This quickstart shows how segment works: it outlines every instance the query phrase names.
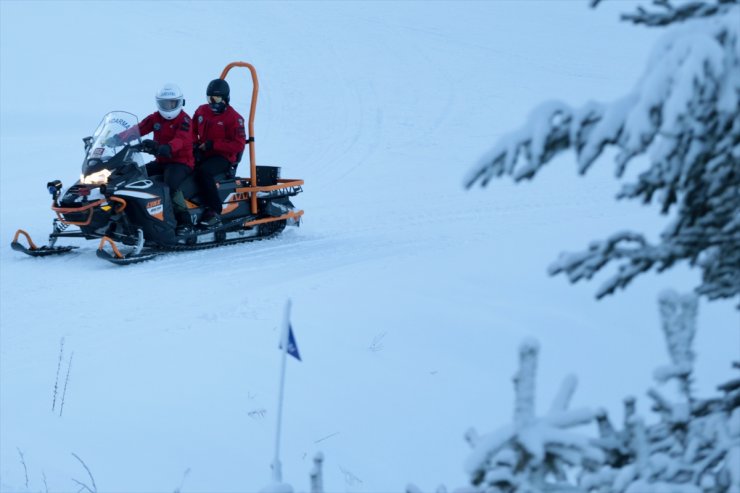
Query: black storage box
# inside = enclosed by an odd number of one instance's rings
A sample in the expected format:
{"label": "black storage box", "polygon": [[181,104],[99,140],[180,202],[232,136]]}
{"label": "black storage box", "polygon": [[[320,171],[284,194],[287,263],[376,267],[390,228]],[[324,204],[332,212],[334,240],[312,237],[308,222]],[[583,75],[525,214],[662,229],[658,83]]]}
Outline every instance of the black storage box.
{"label": "black storage box", "polygon": [[276,185],[279,177],[280,179],[280,167],[266,166],[256,166],[256,178],[257,186],[265,186]]}

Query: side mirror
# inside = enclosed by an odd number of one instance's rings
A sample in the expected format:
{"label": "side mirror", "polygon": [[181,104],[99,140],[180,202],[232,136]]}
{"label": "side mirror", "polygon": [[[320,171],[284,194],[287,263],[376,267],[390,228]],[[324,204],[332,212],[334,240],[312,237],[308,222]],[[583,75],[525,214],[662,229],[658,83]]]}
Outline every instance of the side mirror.
{"label": "side mirror", "polygon": [[86,151],[89,150],[92,144],[93,138],[92,136],[88,136],[83,138],[84,147]]}
{"label": "side mirror", "polygon": [[47,185],[47,189],[52,196],[53,196],[53,200],[55,200],[56,201],[61,191],[62,187],[63,186],[61,181],[59,180],[53,180],[55,181],[48,182]]}

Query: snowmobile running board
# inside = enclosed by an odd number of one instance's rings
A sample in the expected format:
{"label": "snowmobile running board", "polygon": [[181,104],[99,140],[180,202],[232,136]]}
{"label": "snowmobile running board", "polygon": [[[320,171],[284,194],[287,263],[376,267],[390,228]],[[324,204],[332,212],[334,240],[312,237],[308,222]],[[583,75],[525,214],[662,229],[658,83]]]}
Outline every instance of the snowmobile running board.
{"label": "snowmobile running board", "polygon": [[[39,257],[55,255],[67,253],[80,247],[74,246],[68,246],[58,247],[51,245],[47,245],[39,247],[33,242],[30,236],[26,231],[19,229],[15,234],[14,238],[10,245],[12,249],[26,254],[30,256]],[[22,245],[18,240],[20,235],[23,235],[27,241],[29,246],[28,248]]]}

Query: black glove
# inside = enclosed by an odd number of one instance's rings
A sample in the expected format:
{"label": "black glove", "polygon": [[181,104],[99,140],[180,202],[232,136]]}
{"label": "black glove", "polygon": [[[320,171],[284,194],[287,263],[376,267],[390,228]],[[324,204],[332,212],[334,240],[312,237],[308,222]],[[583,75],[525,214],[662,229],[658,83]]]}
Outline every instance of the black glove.
{"label": "black glove", "polygon": [[211,151],[213,148],[213,142],[212,140],[208,140],[204,142],[204,151]]}
{"label": "black glove", "polygon": [[158,143],[151,139],[146,139],[142,141],[141,146],[141,150],[144,152],[155,155],[159,146]]}
{"label": "black glove", "polygon": [[171,146],[167,144],[161,144],[163,145],[159,145],[156,152],[156,156],[158,156],[170,158],[172,157],[172,153]]}

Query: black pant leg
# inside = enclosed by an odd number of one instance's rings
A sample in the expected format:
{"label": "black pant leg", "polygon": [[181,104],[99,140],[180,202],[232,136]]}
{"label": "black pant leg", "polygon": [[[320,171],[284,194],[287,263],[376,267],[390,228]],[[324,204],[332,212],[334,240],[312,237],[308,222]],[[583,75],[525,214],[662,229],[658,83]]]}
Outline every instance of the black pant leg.
{"label": "black pant leg", "polygon": [[145,164],[146,168],[147,176],[161,175],[165,172],[162,165],[156,161],[152,161]]}
{"label": "black pant leg", "polygon": [[187,165],[179,163],[169,163],[164,166],[164,181],[170,189],[170,193],[172,194],[179,190],[181,184],[191,172],[190,168]]}
{"label": "black pant leg", "polygon": [[164,172],[163,176],[165,183],[169,188],[173,206],[173,210],[179,222],[189,222],[189,217],[187,211],[187,204],[180,187],[185,178],[191,173],[191,169],[186,165],[179,163],[167,163],[164,167]]}
{"label": "black pant leg", "polygon": [[220,214],[222,211],[222,204],[216,184],[215,176],[229,170],[231,165],[228,160],[220,156],[216,156],[208,159],[198,164],[196,168],[196,178],[202,197],[204,204],[213,211]]}

